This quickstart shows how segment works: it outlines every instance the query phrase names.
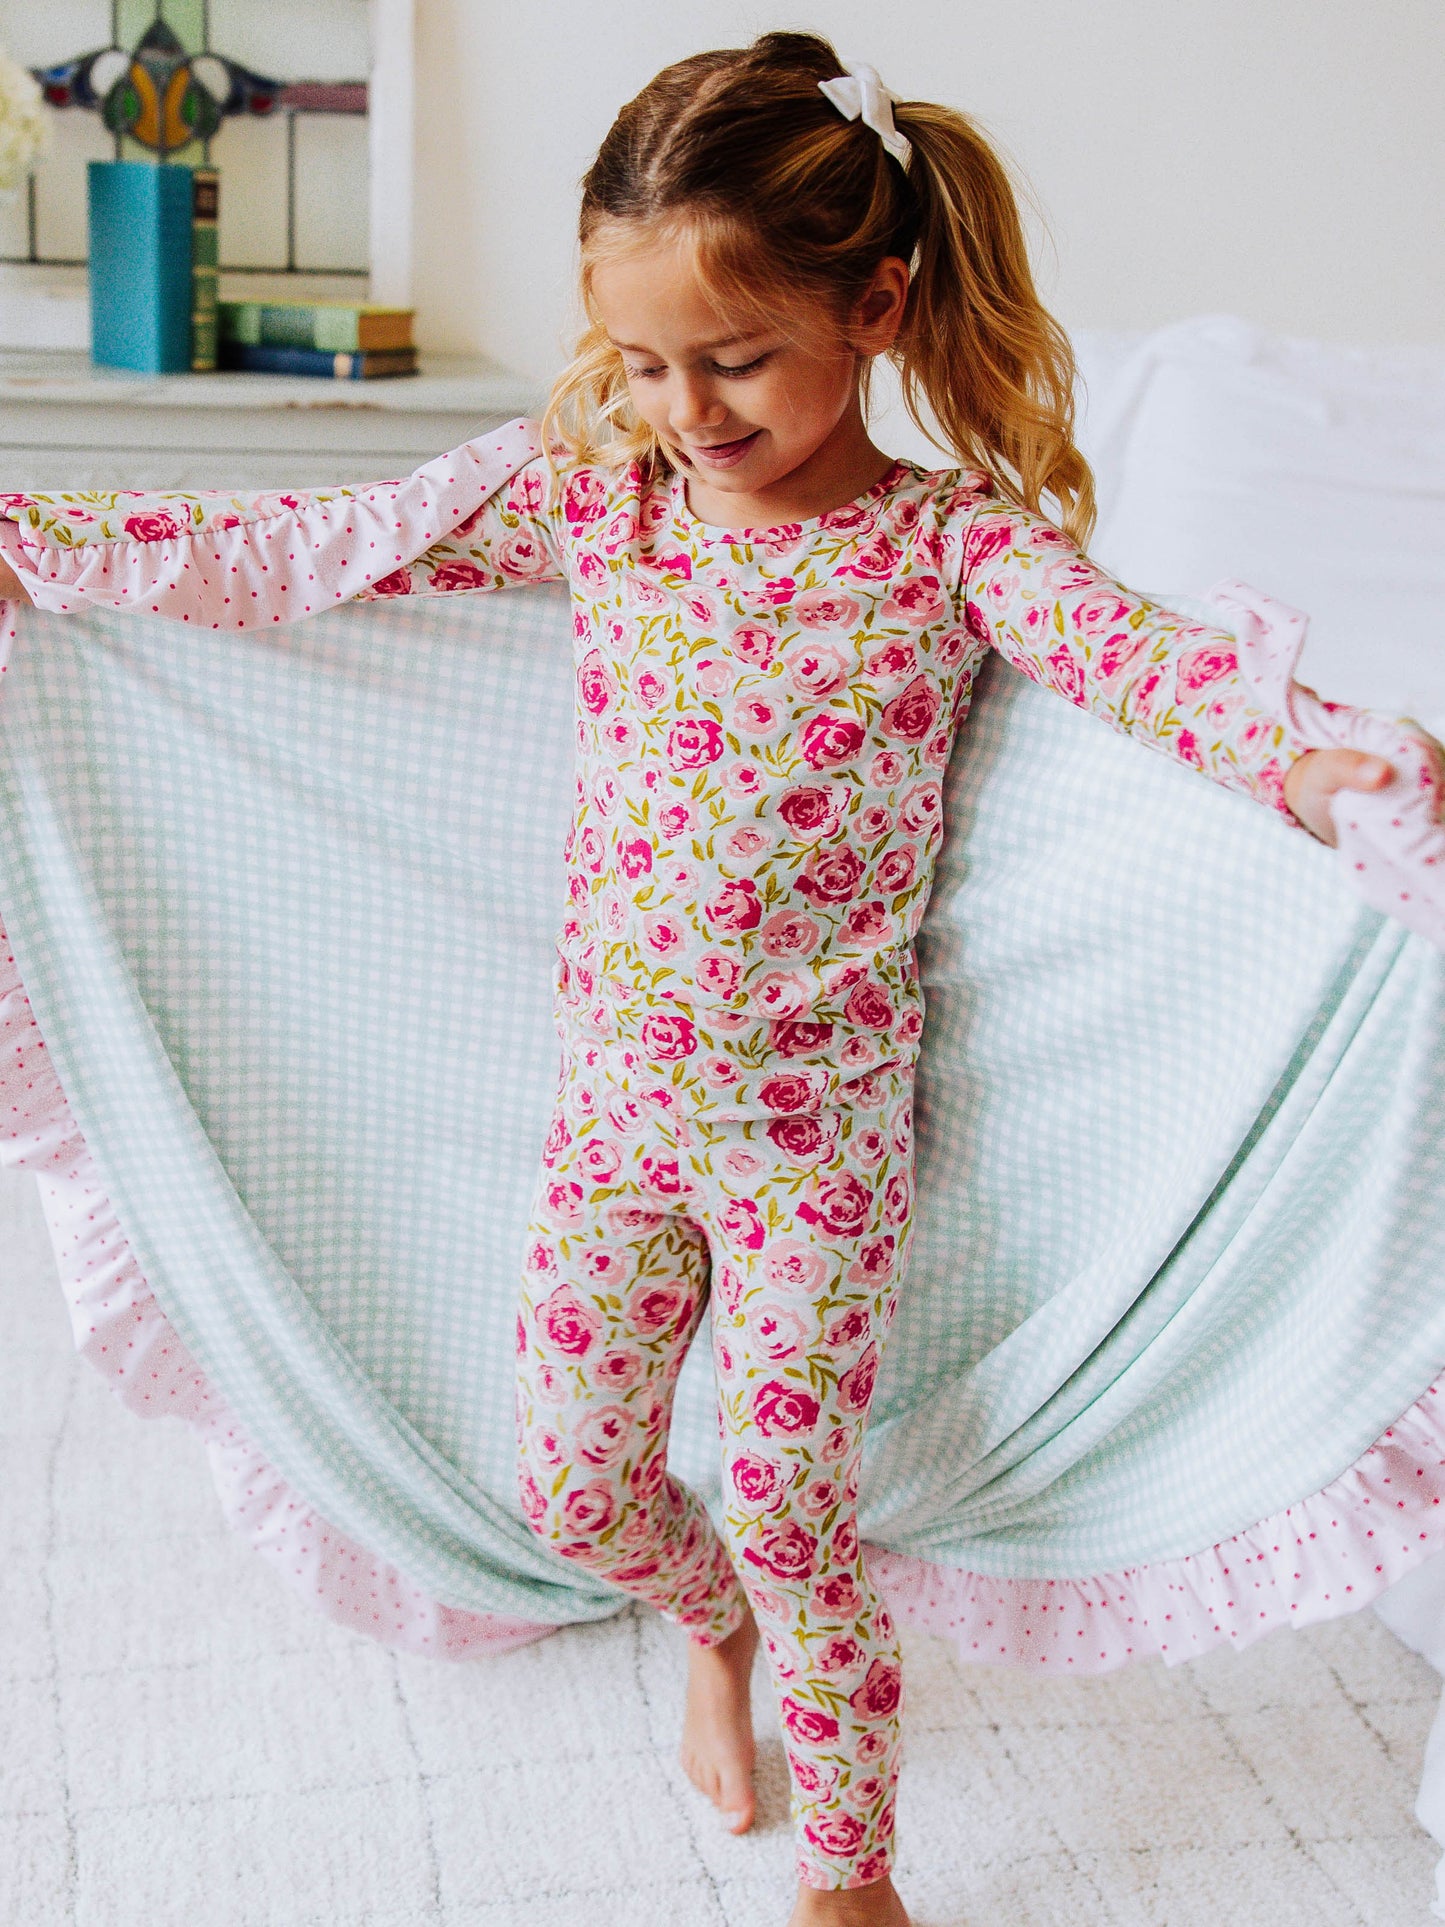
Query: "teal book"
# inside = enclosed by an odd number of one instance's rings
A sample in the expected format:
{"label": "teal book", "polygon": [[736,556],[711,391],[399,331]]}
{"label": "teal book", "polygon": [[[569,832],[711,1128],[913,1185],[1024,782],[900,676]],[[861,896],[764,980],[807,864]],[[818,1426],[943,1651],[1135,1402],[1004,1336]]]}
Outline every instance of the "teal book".
{"label": "teal book", "polygon": [[97,364],[153,373],[181,371],[191,368],[192,289],[193,169],[181,165],[123,161],[91,161],[88,167],[90,290],[93,359]]}

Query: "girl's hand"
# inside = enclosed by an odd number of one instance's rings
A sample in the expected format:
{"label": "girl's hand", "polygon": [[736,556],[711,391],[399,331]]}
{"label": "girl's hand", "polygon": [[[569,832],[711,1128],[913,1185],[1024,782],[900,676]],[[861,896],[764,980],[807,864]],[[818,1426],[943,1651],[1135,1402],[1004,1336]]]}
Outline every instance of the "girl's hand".
{"label": "girl's hand", "polygon": [[1291,765],[1284,779],[1284,798],[1295,816],[1313,835],[1332,848],[1336,843],[1336,835],[1330,812],[1330,798],[1339,790],[1374,792],[1386,787],[1396,774],[1392,765],[1381,757],[1346,748],[1307,751]]}

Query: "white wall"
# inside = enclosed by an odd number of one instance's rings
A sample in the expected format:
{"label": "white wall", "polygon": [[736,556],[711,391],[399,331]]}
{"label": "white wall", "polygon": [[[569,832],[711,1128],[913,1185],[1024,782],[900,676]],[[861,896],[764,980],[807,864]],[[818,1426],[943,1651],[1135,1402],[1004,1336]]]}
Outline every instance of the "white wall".
{"label": "white wall", "polygon": [[812,26],[878,68],[895,93],[952,102],[981,118],[1031,183],[1053,239],[1039,251],[1040,282],[1067,326],[1126,328],[1224,308],[1281,331],[1341,340],[1445,341],[1445,7],[1437,0],[908,0],[815,0],[807,10],[710,0],[419,0],[418,303],[428,346],[485,352],[517,372],[545,380],[558,365],[568,324],[577,182],[618,106],[668,61],[709,46],[740,44],[768,26]]}

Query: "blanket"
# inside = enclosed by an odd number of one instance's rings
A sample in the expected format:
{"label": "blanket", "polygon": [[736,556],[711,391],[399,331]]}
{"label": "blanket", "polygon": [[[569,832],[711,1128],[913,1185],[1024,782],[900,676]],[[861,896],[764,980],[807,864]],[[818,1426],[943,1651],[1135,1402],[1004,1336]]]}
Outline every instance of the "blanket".
{"label": "blanket", "polygon": [[[327,1605],[380,1634],[448,1651],[617,1611],[624,1597],[553,1556],[528,1531],[515,1496],[510,1340],[520,1239],[557,1073],[549,978],[570,787],[571,679],[566,597],[537,587],[504,595],[355,605],[254,640],[106,613],[21,618],[0,692],[0,910],[30,1007],[6,1039],[11,1160],[45,1167],[58,1246],[83,1346],[117,1378],[137,1343],[174,1409],[208,1424],[235,1513]],[[920,1075],[918,1232],[867,1435],[859,1523],[898,1608],[982,1656],[1097,1668],[1141,1651],[1186,1652],[1359,1603],[1439,1543],[1444,1458],[1432,1387],[1445,1362],[1445,957],[1355,897],[1326,849],[993,664],[952,761],[946,846],[919,951],[929,1011]],[[707,1348],[695,1347],[679,1383],[670,1466],[718,1508],[716,1422]],[[45,1077],[65,1125],[37,1122]]]}

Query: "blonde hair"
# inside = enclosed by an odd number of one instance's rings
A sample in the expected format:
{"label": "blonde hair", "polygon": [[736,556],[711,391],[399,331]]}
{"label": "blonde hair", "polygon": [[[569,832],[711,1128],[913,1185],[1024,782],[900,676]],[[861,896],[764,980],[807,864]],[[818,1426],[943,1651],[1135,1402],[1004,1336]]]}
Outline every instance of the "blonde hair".
{"label": "blonde hair", "polygon": [[896,102],[893,119],[914,149],[907,174],[863,121],[846,122],[818,88],[843,70],[830,44],[811,34],[768,33],[748,48],[699,54],[665,69],[618,115],[584,181],[580,224],[583,300],[589,323],[551,395],[543,432],[579,460],[613,466],[636,460],[653,472],[668,467],[667,451],[631,407],[623,363],[597,318],[591,295],[591,271],[610,251],[665,232],[688,238],[708,289],[759,313],[805,315],[823,303],[837,324],[846,320],[886,256],[900,257],[913,269],[901,329],[889,358],[898,369],[904,402],[916,424],[965,465],[986,470],[1000,494],[1037,513],[1050,497],[1058,525],[1083,547],[1096,517],[1092,473],[1074,442],[1074,357],[1066,335],[1038,300],[1016,201],[1005,167],[980,130],[960,111],[924,102]]}

